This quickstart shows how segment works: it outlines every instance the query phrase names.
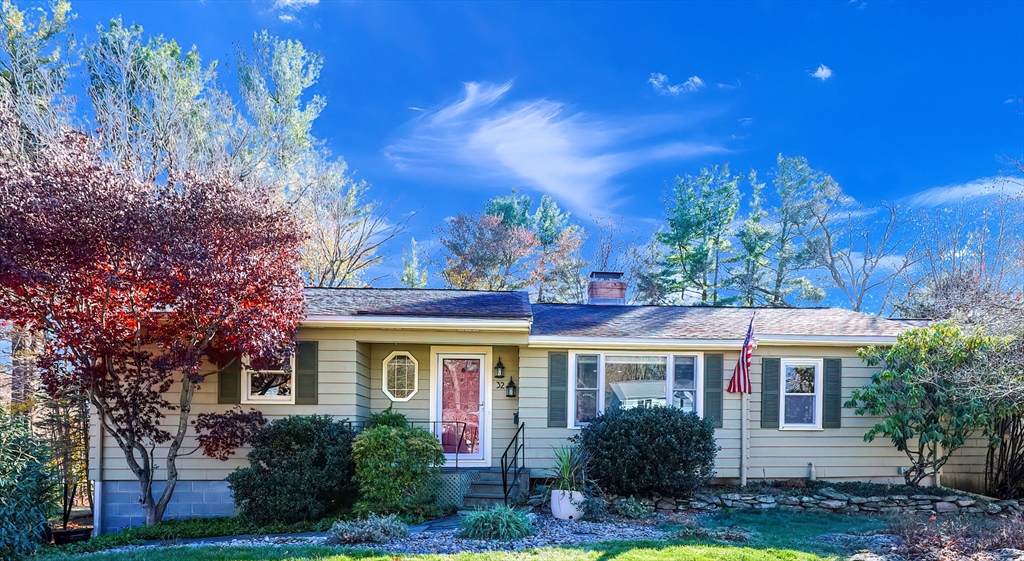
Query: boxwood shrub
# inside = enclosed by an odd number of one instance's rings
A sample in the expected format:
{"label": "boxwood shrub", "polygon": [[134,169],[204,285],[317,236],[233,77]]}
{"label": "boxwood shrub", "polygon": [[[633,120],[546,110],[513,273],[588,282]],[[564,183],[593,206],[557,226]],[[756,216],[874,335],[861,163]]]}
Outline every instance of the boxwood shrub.
{"label": "boxwood shrub", "polygon": [[417,428],[403,428],[382,425],[363,431],[354,442],[353,452],[360,499],[353,510],[360,515],[376,514],[380,515],[395,514],[407,522],[414,523],[440,514],[436,502],[439,483],[439,470],[445,460],[439,440],[428,431]]}
{"label": "boxwood shrub", "polygon": [[261,429],[255,437],[252,449],[248,454],[249,466],[235,470],[227,478],[234,495],[234,502],[241,516],[250,521],[258,523],[290,523],[320,519],[337,513],[351,504],[356,490],[353,480],[354,472],[351,448],[356,435],[347,423],[333,420],[329,415],[317,416],[293,416],[275,420]]}
{"label": "boxwood shrub", "polygon": [[683,497],[690,495],[695,489],[707,483],[714,476],[714,462],[718,447],[715,441],[713,423],[673,407],[638,407],[628,409],[614,408],[591,421],[578,435],[578,442],[591,456],[590,473],[600,486],[608,492],[620,495],[664,496]]}

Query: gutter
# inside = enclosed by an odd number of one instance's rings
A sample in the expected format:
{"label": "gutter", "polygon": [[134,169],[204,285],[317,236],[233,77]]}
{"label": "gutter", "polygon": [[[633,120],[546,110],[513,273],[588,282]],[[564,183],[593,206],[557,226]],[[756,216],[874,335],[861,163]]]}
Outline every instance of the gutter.
{"label": "gutter", "polygon": [[303,327],[321,327],[400,329],[492,331],[513,332],[529,332],[532,324],[530,319],[516,319],[504,320],[469,318],[407,317],[377,316],[355,316],[311,315],[299,324]]}
{"label": "gutter", "polygon": [[[678,350],[706,350],[710,349],[737,350],[742,349],[742,340],[728,339],[690,339],[644,338],[583,337],[565,336],[529,336],[529,346],[542,348],[584,347],[590,349],[655,349]],[[775,346],[836,346],[843,347],[863,345],[893,345],[896,341],[896,336],[876,337],[854,336],[809,336],[763,335],[754,337],[758,345]]]}

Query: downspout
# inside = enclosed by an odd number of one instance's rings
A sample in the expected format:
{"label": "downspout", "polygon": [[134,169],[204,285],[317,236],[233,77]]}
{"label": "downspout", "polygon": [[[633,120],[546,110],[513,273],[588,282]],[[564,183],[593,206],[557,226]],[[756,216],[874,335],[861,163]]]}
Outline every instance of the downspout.
{"label": "downspout", "polygon": [[97,449],[96,456],[96,470],[97,476],[94,482],[93,521],[94,526],[93,533],[93,537],[98,536],[102,534],[103,512],[103,505],[102,501],[103,491],[103,464],[104,438],[104,431],[97,412],[97,421],[98,433],[95,439]]}

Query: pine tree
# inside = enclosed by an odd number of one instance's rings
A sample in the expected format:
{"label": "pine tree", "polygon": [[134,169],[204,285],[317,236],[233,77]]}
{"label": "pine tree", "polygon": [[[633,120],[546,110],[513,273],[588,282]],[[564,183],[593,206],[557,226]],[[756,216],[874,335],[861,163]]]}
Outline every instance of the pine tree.
{"label": "pine tree", "polygon": [[417,245],[416,239],[412,237],[408,253],[403,252],[403,270],[400,279],[400,283],[407,288],[420,289],[426,287],[428,274],[425,268],[419,264]]}

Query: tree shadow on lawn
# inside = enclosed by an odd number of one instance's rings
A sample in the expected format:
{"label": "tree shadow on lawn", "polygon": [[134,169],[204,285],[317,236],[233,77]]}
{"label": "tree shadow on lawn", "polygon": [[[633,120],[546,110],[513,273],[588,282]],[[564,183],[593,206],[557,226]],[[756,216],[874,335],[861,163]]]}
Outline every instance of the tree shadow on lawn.
{"label": "tree shadow on lawn", "polygon": [[[565,559],[584,559],[595,561],[717,561],[721,560],[736,561],[818,561],[832,556],[812,552],[763,546],[751,544],[734,544],[705,539],[683,539],[663,541],[617,541],[556,547],[555,549],[576,553],[565,556]],[[591,556],[587,553],[597,553],[597,556]]]}
{"label": "tree shadow on lawn", "polygon": [[[566,551],[575,551],[579,555],[566,557],[592,558],[596,561],[700,561],[723,560],[756,561],[809,561],[832,558],[850,553],[848,543],[822,540],[818,537],[827,534],[872,535],[886,530],[886,522],[882,518],[864,515],[843,515],[831,513],[790,513],[775,511],[733,511],[725,513],[704,515],[696,519],[694,524],[664,524],[663,529],[669,532],[669,539],[661,541],[614,541],[558,547]],[[715,535],[744,536],[745,541],[716,540]],[[598,553],[598,557],[587,557],[586,552]]]}

